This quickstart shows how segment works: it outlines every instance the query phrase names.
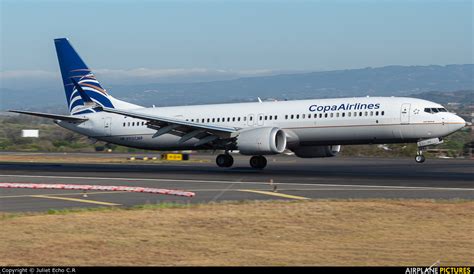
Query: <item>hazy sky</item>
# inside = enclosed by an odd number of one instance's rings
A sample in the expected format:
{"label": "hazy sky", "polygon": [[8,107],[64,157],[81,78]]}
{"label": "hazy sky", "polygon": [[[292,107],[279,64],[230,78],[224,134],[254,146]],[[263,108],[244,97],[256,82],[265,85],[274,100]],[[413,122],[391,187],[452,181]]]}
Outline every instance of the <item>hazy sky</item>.
{"label": "hazy sky", "polygon": [[104,73],[127,74],[127,72],[178,75],[189,73],[230,72],[245,75],[264,73],[271,71],[326,70],[398,64],[402,65],[457,64],[473,63],[473,1],[244,1],[87,1],[40,1],[1,0],[1,78],[18,77],[26,70],[32,77],[59,73],[53,39],[67,36],[89,66],[100,70]]}

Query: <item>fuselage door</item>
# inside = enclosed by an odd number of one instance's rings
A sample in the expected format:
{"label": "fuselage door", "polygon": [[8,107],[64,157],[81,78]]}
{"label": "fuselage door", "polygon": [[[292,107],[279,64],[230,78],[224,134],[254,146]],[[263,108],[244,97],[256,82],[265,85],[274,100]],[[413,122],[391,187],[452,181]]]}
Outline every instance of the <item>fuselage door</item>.
{"label": "fuselage door", "polygon": [[401,114],[400,119],[401,124],[409,124],[410,120],[410,110],[411,104],[407,103],[403,103],[401,107]]}
{"label": "fuselage door", "polygon": [[109,117],[102,118],[104,119],[104,132],[105,136],[111,136],[111,120],[113,120]]}

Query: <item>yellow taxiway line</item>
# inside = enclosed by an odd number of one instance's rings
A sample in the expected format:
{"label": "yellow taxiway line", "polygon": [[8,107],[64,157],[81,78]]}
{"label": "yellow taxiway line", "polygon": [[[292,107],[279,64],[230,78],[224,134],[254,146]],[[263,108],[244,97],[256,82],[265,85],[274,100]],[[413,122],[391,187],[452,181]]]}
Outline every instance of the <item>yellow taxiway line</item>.
{"label": "yellow taxiway line", "polygon": [[241,189],[237,191],[246,192],[255,193],[260,194],[274,196],[285,198],[301,200],[310,200],[310,198],[299,196],[285,194],[281,193],[267,191],[255,190],[245,189]]}
{"label": "yellow taxiway line", "polygon": [[116,206],[120,205],[120,204],[105,202],[90,200],[81,199],[65,197],[50,196],[44,195],[30,195],[30,197],[40,198],[53,199],[69,201],[77,202],[94,204],[110,206]]}

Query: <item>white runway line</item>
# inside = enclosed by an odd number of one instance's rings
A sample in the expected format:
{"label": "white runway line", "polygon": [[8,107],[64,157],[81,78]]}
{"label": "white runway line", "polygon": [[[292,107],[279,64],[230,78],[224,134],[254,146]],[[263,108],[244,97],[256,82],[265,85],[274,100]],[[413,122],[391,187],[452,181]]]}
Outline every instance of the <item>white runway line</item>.
{"label": "white runway line", "polygon": [[[204,180],[182,179],[166,179],[158,178],[154,179],[150,178],[131,178],[109,177],[92,177],[70,176],[57,176],[35,175],[14,175],[4,174],[0,176],[1,177],[33,178],[67,179],[96,180],[106,180],[129,181],[146,181],[186,183],[193,182],[209,183],[220,184],[244,184],[265,185],[269,185],[269,182],[250,182],[215,180]],[[291,183],[274,183],[277,185],[309,186],[342,187],[369,188],[398,189],[421,190],[436,190],[459,191],[474,191],[474,188],[457,188],[435,187],[422,187],[400,186],[371,185],[361,185],[339,184],[313,184]]]}

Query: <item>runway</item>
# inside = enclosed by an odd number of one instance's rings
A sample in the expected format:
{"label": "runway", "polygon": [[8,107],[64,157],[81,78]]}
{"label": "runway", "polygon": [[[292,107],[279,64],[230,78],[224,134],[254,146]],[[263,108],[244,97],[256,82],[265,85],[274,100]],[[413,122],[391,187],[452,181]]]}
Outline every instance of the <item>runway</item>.
{"label": "runway", "polygon": [[204,161],[188,162],[174,162],[155,164],[134,164],[36,163],[0,162],[0,183],[28,183],[110,185],[121,185],[185,190],[195,192],[197,196],[190,198],[139,193],[117,192],[91,192],[85,193],[78,191],[15,189],[0,189],[0,212],[43,211],[54,209],[81,207],[114,206],[129,206],[167,202],[194,203],[229,201],[280,199],[297,200],[346,198],[354,199],[369,198],[384,198],[403,199],[407,198],[428,199],[474,199],[474,160],[429,159],[423,164],[417,164],[411,159],[347,158],[302,159],[288,156],[268,157],[268,167],[264,170],[254,170],[248,167],[248,157],[236,156],[234,167],[229,169],[216,168],[213,161],[214,156],[198,156]]}

